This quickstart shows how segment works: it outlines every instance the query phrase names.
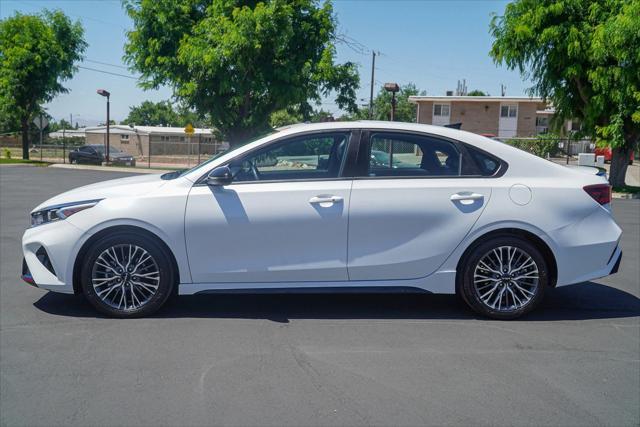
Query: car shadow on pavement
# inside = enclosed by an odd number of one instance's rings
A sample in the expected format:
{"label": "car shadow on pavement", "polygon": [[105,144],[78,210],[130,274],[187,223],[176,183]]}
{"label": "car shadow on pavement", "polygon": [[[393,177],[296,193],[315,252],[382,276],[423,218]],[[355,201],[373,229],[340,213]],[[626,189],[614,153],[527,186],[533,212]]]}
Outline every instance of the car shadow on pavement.
{"label": "car shadow on pavement", "polygon": [[[362,294],[246,294],[210,294],[178,297],[173,299],[153,317],[162,318],[230,318],[263,319],[286,323],[291,319],[479,319],[456,296],[424,293]],[[525,321],[548,321],[620,318],[640,316],[640,299],[630,293],[608,286],[591,282],[548,290],[544,301],[538,309],[521,319]],[[49,292],[33,304],[36,308],[52,315],[76,317],[103,317],[81,297]]]}

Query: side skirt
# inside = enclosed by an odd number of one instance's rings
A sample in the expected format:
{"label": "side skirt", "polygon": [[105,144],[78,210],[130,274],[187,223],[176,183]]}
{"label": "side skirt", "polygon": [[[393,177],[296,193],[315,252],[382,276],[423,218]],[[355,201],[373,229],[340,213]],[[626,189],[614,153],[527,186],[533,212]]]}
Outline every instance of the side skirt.
{"label": "side skirt", "polygon": [[371,293],[410,292],[414,293],[421,292],[450,294],[455,293],[455,271],[441,271],[424,278],[404,280],[398,280],[326,282],[269,282],[249,283],[237,282],[215,283],[184,283],[179,285],[178,291],[179,295],[192,295],[202,293],[287,293],[291,292],[300,293]]}

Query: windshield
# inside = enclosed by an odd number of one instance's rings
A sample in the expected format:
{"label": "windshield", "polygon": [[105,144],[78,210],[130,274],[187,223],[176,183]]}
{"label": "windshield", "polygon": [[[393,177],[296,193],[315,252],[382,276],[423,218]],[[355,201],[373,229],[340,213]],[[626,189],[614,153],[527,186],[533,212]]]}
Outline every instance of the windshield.
{"label": "windshield", "polygon": [[259,135],[229,149],[228,150],[219,152],[214,155],[205,161],[194,167],[190,169],[185,170],[181,170],[169,173],[162,175],[163,179],[174,179],[181,176],[185,175],[203,168],[215,160],[223,156],[233,152],[239,149],[248,144],[258,140],[264,138],[277,132],[277,130],[274,130],[267,133]]}

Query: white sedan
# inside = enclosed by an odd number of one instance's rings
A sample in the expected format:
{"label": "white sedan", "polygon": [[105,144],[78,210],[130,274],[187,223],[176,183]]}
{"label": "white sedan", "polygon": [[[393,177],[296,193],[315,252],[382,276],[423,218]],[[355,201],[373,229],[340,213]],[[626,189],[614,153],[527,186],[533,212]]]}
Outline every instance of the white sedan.
{"label": "white sedan", "polygon": [[458,294],[476,312],[493,318],[512,319],[531,311],[540,303],[546,288],[583,282],[617,272],[621,260],[620,231],[610,212],[610,188],[603,177],[570,169],[478,135],[447,128],[415,124],[364,121],[290,126],[216,157],[190,170],[114,180],[78,188],[45,201],[31,212],[32,225],[23,236],[23,279],[36,287],[64,293],[81,293],[101,312],[118,317],[146,316],[158,310],[172,294],[248,291],[337,291],[357,288],[363,292],[405,290]]}

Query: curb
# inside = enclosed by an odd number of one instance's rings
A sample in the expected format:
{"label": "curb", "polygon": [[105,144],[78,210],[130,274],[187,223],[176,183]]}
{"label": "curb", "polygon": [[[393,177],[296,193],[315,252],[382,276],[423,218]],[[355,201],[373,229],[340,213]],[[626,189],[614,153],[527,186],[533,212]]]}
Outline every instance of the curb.
{"label": "curb", "polygon": [[612,198],[619,199],[640,199],[640,193],[623,193],[613,192],[612,194]]}
{"label": "curb", "polygon": [[168,172],[172,172],[170,170],[150,169],[146,169],[131,167],[121,167],[82,165],[60,164],[53,164],[48,167],[55,168],[77,170],[88,170],[110,172],[123,172],[127,173],[150,174],[159,174]]}

